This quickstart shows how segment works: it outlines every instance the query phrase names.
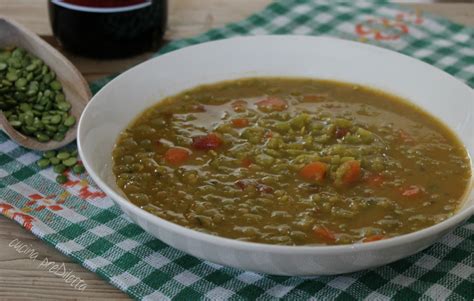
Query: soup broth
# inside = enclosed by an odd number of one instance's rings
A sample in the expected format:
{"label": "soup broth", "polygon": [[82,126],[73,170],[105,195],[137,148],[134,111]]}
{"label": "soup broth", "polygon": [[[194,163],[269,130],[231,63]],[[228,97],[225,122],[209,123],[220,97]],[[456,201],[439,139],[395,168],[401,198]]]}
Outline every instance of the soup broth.
{"label": "soup broth", "polygon": [[346,244],[375,241],[416,231],[440,222],[454,214],[467,188],[470,177],[470,162],[466,151],[452,132],[435,118],[398,97],[363,86],[326,80],[283,78],[250,78],[201,86],[167,98],[140,114],[121,134],[113,151],[113,169],[118,185],[130,201],[143,209],[164,219],[195,230],[234,239],[272,244],[295,245],[324,244]]}

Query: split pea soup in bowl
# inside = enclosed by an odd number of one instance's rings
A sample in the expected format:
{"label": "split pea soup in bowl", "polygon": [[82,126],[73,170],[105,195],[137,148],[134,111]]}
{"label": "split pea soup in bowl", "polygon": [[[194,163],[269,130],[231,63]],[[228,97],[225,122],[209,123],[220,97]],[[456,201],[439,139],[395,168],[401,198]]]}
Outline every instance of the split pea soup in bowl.
{"label": "split pea soup in bowl", "polygon": [[472,165],[469,155],[473,146],[472,90],[448,75],[428,65],[396,53],[357,43],[326,38],[270,36],[233,39],[199,45],[171,53],[145,63],[121,75],[96,95],[82,117],[80,125],[79,148],[86,167],[100,187],[136,222],[146,230],[172,246],[201,258],[236,267],[275,274],[300,275],[343,273],[384,264],[414,253],[428,246],[455,226],[472,215]]}

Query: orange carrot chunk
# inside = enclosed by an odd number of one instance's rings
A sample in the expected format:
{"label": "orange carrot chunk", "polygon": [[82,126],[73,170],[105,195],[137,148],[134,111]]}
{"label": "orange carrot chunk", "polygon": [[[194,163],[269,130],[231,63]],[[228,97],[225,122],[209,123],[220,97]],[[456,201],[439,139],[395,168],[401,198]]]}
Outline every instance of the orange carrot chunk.
{"label": "orange carrot chunk", "polygon": [[423,188],[419,186],[415,185],[412,185],[405,188],[401,189],[402,196],[411,197],[415,197],[421,195],[422,191],[423,193]]}
{"label": "orange carrot chunk", "polygon": [[306,165],[299,171],[299,174],[304,180],[309,181],[319,181],[323,180],[328,168],[327,164],[317,161],[319,162],[313,162]]}
{"label": "orange carrot chunk", "polygon": [[334,242],[336,241],[336,237],[334,233],[330,230],[327,228],[323,226],[316,226],[313,230],[315,234],[315,235],[324,240],[330,242]]}
{"label": "orange carrot chunk", "polygon": [[374,235],[368,236],[363,239],[362,241],[365,242],[371,242],[380,240],[385,239],[385,236],[381,234],[376,234]]}
{"label": "orange carrot chunk", "polygon": [[223,143],[222,139],[218,135],[214,133],[209,133],[211,134],[200,136],[196,136],[192,138],[193,140],[192,144],[193,148],[197,149],[198,150],[213,150],[219,148]]}
{"label": "orange carrot chunk", "polygon": [[345,164],[349,165],[349,168],[344,175],[342,179],[345,184],[350,184],[358,180],[361,171],[360,162],[356,160],[351,160],[353,161],[348,161],[343,164]]}
{"label": "orange carrot chunk", "polygon": [[336,171],[336,177],[335,184],[339,186],[344,185],[349,185],[355,182],[359,179],[361,172],[360,161],[356,160],[351,160],[345,162],[340,165]]}
{"label": "orange carrot chunk", "polygon": [[242,158],[241,165],[241,166],[247,168],[253,163],[252,160],[251,160],[248,158],[244,158],[243,160]]}
{"label": "orange carrot chunk", "polygon": [[234,119],[231,121],[233,126],[237,128],[243,128],[248,126],[249,124],[249,120],[245,118],[236,118],[238,119]]}
{"label": "orange carrot chunk", "polygon": [[256,104],[259,109],[266,112],[271,111],[281,111],[285,110],[288,106],[286,102],[283,100],[279,98],[274,97],[271,97],[267,98],[257,102]]}
{"label": "orange carrot chunk", "polygon": [[174,147],[169,149],[168,149],[165,154],[165,158],[166,162],[172,165],[178,166],[183,164],[188,160],[189,156],[190,155],[188,150],[181,148]]}

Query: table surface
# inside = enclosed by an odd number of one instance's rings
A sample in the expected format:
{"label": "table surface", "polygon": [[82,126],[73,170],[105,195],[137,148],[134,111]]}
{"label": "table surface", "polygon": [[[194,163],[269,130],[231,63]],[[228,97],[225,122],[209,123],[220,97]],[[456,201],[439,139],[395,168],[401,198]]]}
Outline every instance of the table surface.
{"label": "table surface", "polygon": [[[0,215],[0,300],[6,300],[45,299],[49,300],[82,299],[107,299],[114,300],[129,299],[129,297],[93,273],[84,268],[52,247],[43,242],[14,222]],[[171,0],[169,10],[169,24],[164,40],[172,40],[195,35],[230,22],[239,20],[265,7],[272,0]],[[28,27],[57,48],[59,47],[52,35],[46,8],[47,0],[0,0],[0,14],[12,18]],[[88,81],[94,80],[108,75],[124,71],[130,67],[149,58],[152,53],[147,53],[130,58],[117,60],[98,60],[82,58],[68,53],[63,53],[79,69]],[[37,267],[23,254],[19,254],[7,245],[16,238],[28,245],[39,253],[38,259],[41,260],[46,257],[51,261],[65,264],[68,270],[73,270],[75,275],[87,282],[87,289],[83,292],[74,290],[60,278]],[[427,12],[433,13],[459,23],[474,26],[474,0],[467,3],[402,4]]]}

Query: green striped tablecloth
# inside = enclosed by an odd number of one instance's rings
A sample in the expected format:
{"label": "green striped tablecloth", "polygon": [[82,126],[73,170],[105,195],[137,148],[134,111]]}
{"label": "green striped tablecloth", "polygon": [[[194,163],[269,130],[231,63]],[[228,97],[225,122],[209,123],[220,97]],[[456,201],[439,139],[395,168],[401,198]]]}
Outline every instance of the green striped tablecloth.
{"label": "green striped tablecloth", "polygon": [[[101,276],[134,298],[147,300],[244,299],[278,299],[299,300],[311,298],[321,300],[391,300],[474,300],[474,217],[429,248],[413,256],[379,268],[338,276],[325,276],[305,278],[264,275],[225,267],[200,260],[176,250],[149,235],[127,218],[109,198],[99,191],[89,177],[70,175],[70,181],[63,185],[56,185],[52,169],[39,170],[35,164],[40,154],[22,148],[0,132],[0,212],[20,223],[39,237]],[[396,50],[425,61],[474,86],[474,30],[419,12],[414,12],[381,1],[336,1],[326,0],[304,1],[291,0],[274,2],[264,10],[242,21],[214,29],[199,36],[170,43],[160,53],[211,40],[241,35],[284,34],[327,35],[370,43]],[[106,79],[91,85],[95,91],[106,83]]]}

